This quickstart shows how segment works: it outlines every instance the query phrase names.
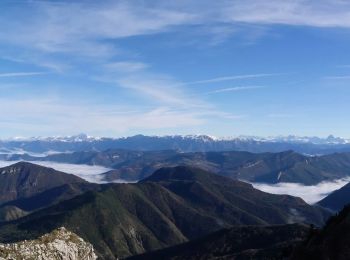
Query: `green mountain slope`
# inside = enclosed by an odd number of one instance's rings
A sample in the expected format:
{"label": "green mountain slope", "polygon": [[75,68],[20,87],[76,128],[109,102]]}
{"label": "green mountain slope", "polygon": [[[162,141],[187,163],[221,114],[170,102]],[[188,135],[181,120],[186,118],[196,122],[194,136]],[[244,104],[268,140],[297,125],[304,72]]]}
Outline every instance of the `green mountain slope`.
{"label": "green mountain slope", "polygon": [[70,200],[65,201],[46,209],[41,210],[10,223],[0,225],[0,241],[9,242],[37,237],[54,229],[63,226],[77,234],[94,245],[101,258],[112,259],[116,257],[124,257],[170,246],[194,239],[233,225],[254,225],[281,224],[299,222],[322,224],[329,214],[318,208],[313,207],[307,204],[302,200],[291,196],[273,195],[256,190],[251,185],[194,168],[184,167],[162,169],[156,172],[152,176],[137,184],[118,184],[102,185],[99,191],[89,191]]}
{"label": "green mountain slope", "polygon": [[339,189],[334,191],[326,197],[317,203],[317,204],[321,206],[332,210],[336,212],[341,210],[345,206],[350,203],[350,183],[349,183]]}
{"label": "green mountain slope", "polygon": [[91,184],[80,178],[74,175],[57,171],[53,169],[25,162],[22,162],[6,167],[0,169],[0,222],[12,220],[21,217],[41,208],[49,206],[61,201],[72,198],[88,190],[94,189],[98,189],[98,185]]}
{"label": "green mountain slope", "polygon": [[57,171],[53,169],[25,162],[20,162],[13,165],[6,167],[0,169],[0,205],[9,201],[31,196],[52,188],[71,183],[87,183],[84,180],[74,175]]}
{"label": "green mountain slope", "polygon": [[292,260],[304,260],[314,259],[325,260],[332,259],[341,260],[350,259],[350,243],[349,245],[350,237],[350,207],[346,206],[340,213],[330,219],[322,230],[315,230],[303,244],[303,245],[299,247],[293,255]]}
{"label": "green mountain slope", "polygon": [[208,235],[202,238],[168,248],[127,258],[130,260],[151,260],[155,259],[180,260],[190,260],[195,259],[199,260],[218,259],[282,259],[290,255],[295,247],[303,241],[307,236],[310,229],[306,226],[298,224],[290,224],[288,225],[264,226],[239,226],[221,230]]}

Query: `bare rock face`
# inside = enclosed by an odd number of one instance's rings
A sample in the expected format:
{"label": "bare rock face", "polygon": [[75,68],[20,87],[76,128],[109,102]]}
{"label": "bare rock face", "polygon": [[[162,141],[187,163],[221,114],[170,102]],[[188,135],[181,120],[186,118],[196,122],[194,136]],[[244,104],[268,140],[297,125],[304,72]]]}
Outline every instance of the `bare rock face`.
{"label": "bare rock face", "polygon": [[35,240],[22,241],[20,242],[9,244],[0,244],[0,260],[19,259],[28,260],[26,259],[51,260],[96,260],[97,258],[92,245],[86,242],[81,238],[75,234],[67,230],[63,226]]}

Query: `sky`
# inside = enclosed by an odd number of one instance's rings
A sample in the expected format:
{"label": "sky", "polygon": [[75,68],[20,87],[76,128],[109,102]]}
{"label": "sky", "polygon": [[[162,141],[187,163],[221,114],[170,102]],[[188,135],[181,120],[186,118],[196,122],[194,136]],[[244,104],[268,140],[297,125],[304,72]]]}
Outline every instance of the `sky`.
{"label": "sky", "polygon": [[182,134],[205,134],[217,136],[229,136],[246,135],[269,136],[285,135],[322,136],[334,135],[349,138],[350,84],[350,2],[343,0],[230,0],[190,0],[162,1],[158,0],[98,1],[86,0],[82,1],[0,0],[0,138],[40,136],[73,135],[81,132],[96,136],[127,136],[136,134],[157,135]]}

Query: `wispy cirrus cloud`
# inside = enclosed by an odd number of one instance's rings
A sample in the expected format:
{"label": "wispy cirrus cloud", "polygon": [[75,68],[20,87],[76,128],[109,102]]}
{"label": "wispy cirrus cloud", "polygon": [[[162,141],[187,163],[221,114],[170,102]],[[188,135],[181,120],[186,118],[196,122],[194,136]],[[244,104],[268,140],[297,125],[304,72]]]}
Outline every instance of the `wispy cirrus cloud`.
{"label": "wispy cirrus cloud", "polygon": [[142,71],[148,68],[150,66],[147,64],[142,62],[136,61],[117,61],[119,62],[114,62],[106,64],[104,67],[109,70],[110,70],[115,73],[128,73]]}
{"label": "wispy cirrus cloud", "polygon": [[247,0],[245,1],[236,1],[227,4],[227,8],[223,12],[226,19],[233,22],[239,22],[261,24],[277,24],[297,26],[324,27],[335,27],[350,28],[350,3],[346,1],[321,0],[317,1],[313,0],[289,0],[285,1],[273,0],[269,1]]}
{"label": "wispy cirrus cloud", "polygon": [[215,94],[219,93],[232,92],[242,91],[251,90],[267,88],[264,86],[237,86],[239,87],[234,87],[218,89],[213,91],[207,92],[207,94]]}
{"label": "wispy cirrus cloud", "polygon": [[272,114],[268,114],[267,117],[272,118],[281,119],[286,118],[290,118],[295,117],[295,115],[286,113],[270,113]]}
{"label": "wispy cirrus cloud", "polygon": [[[12,22],[5,15],[0,19],[0,23],[7,26],[1,26],[0,41],[32,48],[46,52],[73,52],[77,54],[100,56],[105,56],[117,53],[118,50],[113,45],[103,41],[106,40],[124,38],[133,36],[158,33],[164,31],[169,27],[190,22],[193,18],[191,14],[174,10],[158,8],[155,6],[147,6],[141,3],[135,4],[124,1],[108,1],[98,4],[83,2],[65,2],[59,5],[48,1],[46,2],[28,2],[27,6],[35,15],[18,17],[21,23]],[[41,23],[44,19],[45,23]]]}
{"label": "wispy cirrus cloud", "polygon": [[140,132],[153,129],[169,129],[183,127],[199,126],[204,123],[206,119],[206,115],[204,111],[200,112],[189,109],[177,109],[172,107],[160,106],[151,106],[149,107],[124,104],[106,104],[86,102],[69,101],[56,98],[46,98],[48,97],[37,98],[33,97],[24,99],[10,100],[4,98],[0,100],[0,111],[7,111],[6,118],[4,116],[0,123],[0,128],[6,130],[5,134],[9,137],[14,135],[25,136],[45,135],[45,133],[51,133],[57,135],[67,135],[78,132],[87,132],[97,135],[101,135],[110,136],[111,133],[119,135],[129,131],[138,131]]}
{"label": "wispy cirrus cloud", "polygon": [[117,54],[120,50],[108,41],[143,35],[157,34],[170,31],[179,26],[194,25],[207,27],[207,33],[213,36],[213,42],[220,42],[224,40],[244,24],[260,24],[265,25],[282,24],[296,26],[327,27],[337,27],[350,28],[350,3],[346,1],[323,0],[317,1],[311,0],[261,1],[257,0],[217,1],[204,1],[199,7],[196,0],[184,1],[174,3],[159,1],[150,2],[140,1],[105,1],[99,4],[89,1],[63,1],[58,4],[52,1],[22,1],[22,5],[17,3],[14,8],[30,10],[34,15],[28,16],[19,16],[17,21],[8,18],[6,14],[0,17],[0,41],[46,52],[69,52],[75,55],[90,55],[106,57]]}
{"label": "wispy cirrus cloud", "polygon": [[[178,1],[145,1],[141,0],[129,1],[101,1],[29,1],[6,1],[10,8],[0,8],[0,56],[6,56],[14,62],[19,62],[19,72],[27,63],[31,70],[48,70],[62,73],[56,79],[64,84],[71,75],[73,84],[78,84],[100,88],[99,82],[93,79],[103,78],[109,85],[135,96],[140,97],[139,102],[147,101],[147,109],[135,103],[125,107],[120,104],[113,104],[108,107],[82,104],[75,107],[73,98],[68,104],[60,100],[53,105],[44,100],[12,100],[12,105],[5,101],[1,106],[18,113],[11,113],[12,117],[2,121],[2,125],[16,131],[24,125],[34,133],[33,128],[50,130],[61,129],[62,133],[89,131],[96,133],[98,129],[107,128],[113,132],[121,132],[128,128],[149,129],[153,127],[151,123],[164,127],[197,126],[215,116],[232,119],[241,116],[218,110],[212,101],[202,100],[203,94],[211,89],[210,84],[240,80],[252,81],[243,84],[266,84],[256,81],[279,75],[269,73],[233,75],[226,69],[226,75],[186,82],[186,73],[179,74],[167,68],[152,68],[152,56],[157,56],[146,47],[155,43],[149,41],[143,47],[143,40],[152,35],[179,33],[182,37],[184,30],[190,36],[196,30],[207,37],[209,41],[198,40],[195,44],[221,44],[237,34],[246,34],[254,27],[257,31],[278,25],[319,27],[324,28],[335,27],[350,28],[349,15],[350,5],[345,1],[323,0],[317,1],[311,0],[261,1],[257,0],[217,1],[204,0],[198,6],[198,0]],[[211,94],[249,90],[231,87],[213,90]],[[26,77],[39,75],[11,74],[2,77]],[[174,44],[185,41],[179,36]],[[123,109],[132,113],[118,114]],[[141,45],[134,45],[136,36]],[[28,113],[24,110],[32,110],[36,113]],[[257,32],[256,37],[265,36]],[[210,75],[221,75],[216,72]],[[57,88],[50,91],[54,94]],[[195,89],[190,86],[200,86]]]}
{"label": "wispy cirrus cloud", "polygon": [[209,79],[200,80],[188,82],[179,83],[178,86],[197,85],[201,84],[214,83],[220,82],[237,80],[250,79],[262,78],[266,77],[270,77],[279,75],[281,74],[267,73],[262,73],[258,74],[248,74],[236,75],[217,77]]}
{"label": "wispy cirrus cloud", "polygon": [[336,66],[339,68],[346,68],[344,69],[350,68],[350,65],[348,64],[344,64]]}
{"label": "wispy cirrus cloud", "polygon": [[199,107],[202,108],[208,106],[204,102],[190,94],[187,89],[180,87],[178,81],[167,75],[157,74],[138,68],[135,72],[133,70],[119,74],[120,71],[114,66],[110,66],[113,68],[108,72],[94,79],[97,81],[106,82],[120,88],[131,91],[131,92],[148,100],[153,102],[155,104],[161,104],[172,107],[176,107],[179,109]]}
{"label": "wispy cirrus cloud", "polygon": [[24,77],[37,76],[47,74],[47,72],[12,72],[10,73],[0,73],[0,78],[7,78],[20,77]]}
{"label": "wispy cirrus cloud", "polygon": [[341,76],[328,76],[324,78],[327,80],[346,80],[350,79],[350,75],[343,75]]}

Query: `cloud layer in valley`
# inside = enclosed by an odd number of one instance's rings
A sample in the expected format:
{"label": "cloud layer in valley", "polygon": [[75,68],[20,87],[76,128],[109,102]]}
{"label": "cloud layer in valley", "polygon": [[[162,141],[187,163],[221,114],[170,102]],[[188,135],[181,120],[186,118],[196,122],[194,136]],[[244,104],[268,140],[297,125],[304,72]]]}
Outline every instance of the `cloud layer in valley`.
{"label": "cloud layer in valley", "polygon": [[300,197],[308,203],[312,204],[318,202],[332,192],[340,188],[350,182],[350,178],[345,179],[341,179],[329,182],[322,182],[316,185],[308,186],[296,183],[284,183],[272,184],[252,183],[254,187],[258,189],[269,193],[278,194],[286,194],[298,197]]}
{"label": "cloud layer in valley", "polygon": [[[301,184],[293,183],[266,184],[258,183],[252,183],[254,187],[258,189],[269,193],[276,194],[286,194],[302,198],[304,200],[308,203],[312,204],[318,202],[329,194],[333,191],[338,189],[350,182],[350,178],[345,179],[341,179],[330,182],[322,182],[316,185],[310,186],[306,186]],[[56,169],[56,170],[76,175],[90,182],[97,183],[106,183],[103,179],[102,174],[112,169],[100,166],[83,165],[62,163],[43,161],[37,161],[33,163],[52,168]],[[0,161],[0,168],[14,164],[17,162],[9,161]],[[127,181],[121,179],[113,181],[116,183],[126,183]]]}
{"label": "cloud layer in valley", "polygon": [[[97,183],[105,183],[102,179],[101,173],[104,173],[112,169],[101,166],[82,165],[74,164],[60,163],[45,161],[34,161],[36,162],[32,162],[32,163],[51,168],[60,171],[67,173],[73,174],[82,178],[90,182]],[[0,161],[0,167],[5,167],[13,164],[17,162],[11,161]],[[122,180],[117,180],[114,182],[119,183],[123,183],[126,181]]]}

